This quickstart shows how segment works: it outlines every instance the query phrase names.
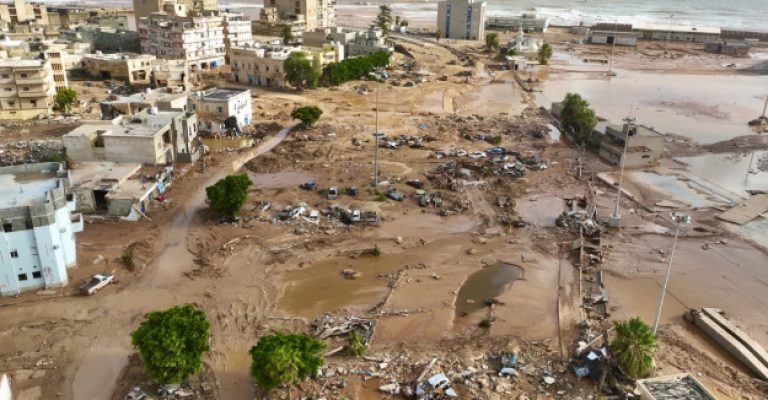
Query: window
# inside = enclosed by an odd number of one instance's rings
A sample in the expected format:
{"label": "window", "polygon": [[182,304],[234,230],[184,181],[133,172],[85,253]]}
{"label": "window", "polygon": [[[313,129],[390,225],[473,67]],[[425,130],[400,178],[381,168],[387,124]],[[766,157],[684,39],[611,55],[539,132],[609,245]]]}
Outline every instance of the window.
{"label": "window", "polygon": [[3,227],[4,232],[8,233],[14,231],[12,230],[13,228],[11,223],[5,223],[4,222]]}
{"label": "window", "polygon": [[10,252],[11,258],[18,258],[18,251],[16,250],[11,250]]}
{"label": "window", "polygon": [[17,276],[19,281],[27,281],[28,279],[28,277],[26,273],[21,273],[23,274],[18,274],[18,276]]}
{"label": "window", "polygon": [[30,100],[30,104],[34,107],[37,107],[37,100]]}
{"label": "window", "polygon": [[20,76],[22,78],[27,78],[28,76],[28,74],[26,73],[21,73]]}
{"label": "window", "polygon": [[29,91],[29,87],[22,87],[22,90],[25,91]]}
{"label": "window", "polygon": [[33,279],[38,279],[42,278],[42,275],[41,271],[34,271],[32,274]]}
{"label": "window", "polygon": [[10,75],[8,74],[2,74],[2,79],[9,79],[10,77]]}
{"label": "window", "polygon": [[220,106],[217,107],[217,112],[221,113],[222,111],[223,113],[223,108]]}
{"label": "window", "polygon": [[6,87],[5,86],[4,91],[8,92],[12,92],[14,90],[10,87]]}

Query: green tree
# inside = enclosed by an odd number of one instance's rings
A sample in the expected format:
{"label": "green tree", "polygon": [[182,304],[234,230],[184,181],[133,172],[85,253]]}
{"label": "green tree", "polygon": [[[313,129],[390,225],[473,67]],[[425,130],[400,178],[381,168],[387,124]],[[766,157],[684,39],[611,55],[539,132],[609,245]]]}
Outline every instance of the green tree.
{"label": "green tree", "polygon": [[294,110],[291,114],[291,117],[295,119],[301,120],[303,124],[307,127],[311,126],[320,118],[323,113],[321,109],[315,106],[304,106]]}
{"label": "green tree", "polygon": [[240,215],[240,210],[246,201],[248,188],[252,183],[246,174],[240,174],[238,175],[230,175],[220,180],[213,185],[206,188],[207,197],[212,208],[221,214],[230,218],[235,219]]}
{"label": "green tree", "polygon": [[284,68],[286,76],[286,80],[293,86],[300,90],[301,90],[307,87],[312,88],[316,88],[320,77],[320,74],[317,67],[309,60],[303,52],[293,52],[284,63]]}
{"label": "green tree", "polygon": [[614,321],[616,336],[610,345],[611,352],[621,369],[634,379],[641,379],[649,376],[652,372],[653,356],[657,346],[656,337],[649,326],[637,317],[626,321]]}
{"label": "green tree", "polygon": [[132,344],[139,350],[147,374],[161,384],[173,384],[180,383],[191,375],[199,372],[202,365],[202,355],[209,350],[208,342],[210,325],[204,312],[189,305],[172,307],[165,311],[160,311],[149,313],[139,327],[131,334]]}
{"label": "green tree", "polygon": [[75,90],[69,87],[60,88],[54,97],[54,101],[59,108],[63,109],[65,113],[69,113],[70,109],[73,104],[77,102],[78,98],[77,94]]}
{"label": "green tree", "polygon": [[320,83],[325,86],[334,86],[352,80],[360,79],[365,77],[371,72],[378,68],[388,67],[391,54],[386,51],[379,51],[379,52],[369,55],[346,59],[338,63],[330,63],[324,68],[320,79]]}
{"label": "green tree", "polygon": [[379,6],[379,13],[376,18],[373,25],[379,27],[385,36],[389,35],[391,28],[393,19],[391,13],[391,9],[387,4]]}
{"label": "green tree", "polygon": [[519,54],[517,49],[515,48],[511,48],[507,50],[507,55],[512,56],[517,56]]}
{"label": "green tree", "polygon": [[553,50],[550,44],[546,42],[544,42],[538,51],[538,59],[540,64],[544,65],[548,65],[550,59],[552,55]]}
{"label": "green tree", "polygon": [[490,52],[499,48],[499,37],[497,33],[493,32],[485,34],[485,42],[486,52]]}
{"label": "green tree", "polygon": [[355,330],[349,333],[349,342],[348,349],[350,353],[355,356],[361,356],[365,353],[366,349],[366,345],[364,337],[359,331]]}
{"label": "green tree", "polygon": [[282,30],[282,35],[283,43],[286,45],[290,44],[294,39],[294,37],[290,26],[289,25],[285,25]]}
{"label": "green tree", "polygon": [[435,33],[435,40],[439,42],[442,36],[442,34],[441,30],[438,29]]}
{"label": "green tree", "polygon": [[256,346],[251,348],[250,353],[252,358],[251,375],[262,389],[269,391],[283,384],[295,384],[317,372],[325,361],[322,352],[325,348],[325,344],[308,336],[299,334],[283,334],[279,333],[260,338]]}
{"label": "green tree", "polygon": [[563,101],[560,120],[565,130],[573,134],[576,140],[583,143],[589,140],[594,129],[597,124],[597,118],[593,110],[589,107],[589,103],[578,94],[568,93]]}

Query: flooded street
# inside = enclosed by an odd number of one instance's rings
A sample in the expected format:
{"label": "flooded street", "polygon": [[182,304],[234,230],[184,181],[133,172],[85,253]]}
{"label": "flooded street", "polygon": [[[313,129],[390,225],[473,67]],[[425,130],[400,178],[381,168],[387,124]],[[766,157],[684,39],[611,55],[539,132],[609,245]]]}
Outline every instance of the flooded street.
{"label": "flooded street", "polygon": [[524,270],[520,267],[516,265],[504,263],[498,263],[486,267],[472,274],[468,278],[462,285],[458,293],[456,303],[456,317],[463,317],[476,311],[487,307],[486,300],[495,298],[504,292],[517,280],[523,279],[524,275]]}
{"label": "flooded street", "polygon": [[557,218],[564,209],[564,200],[558,196],[544,195],[542,196],[534,196],[517,200],[516,209],[524,221],[534,225],[543,227],[554,226]]}
{"label": "flooded street", "polygon": [[[664,133],[672,133],[688,137],[701,144],[706,144],[755,133],[746,123],[760,114],[762,101],[760,97],[765,95],[768,78],[761,76],[739,75],[690,75],[623,70],[618,70],[618,76],[607,80],[600,72],[550,73],[549,78],[541,84],[542,93],[536,93],[537,104],[549,108],[554,101],[561,101],[567,93],[577,93],[587,100],[598,115],[614,123],[618,123],[630,113],[640,123],[654,128]],[[721,96],[727,92],[727,97]]]}
{"label": "flooded street", "polygon": [[747,190],[768,190],[768,168],[760,169],[762,160],[768,160],[768,151],[759,151],[755,152],[735,153],[708,154],[692,157],[682,157],[675,159],[688,165],[688,170],[702,178],[712,183],[743,197],[748,195]]}

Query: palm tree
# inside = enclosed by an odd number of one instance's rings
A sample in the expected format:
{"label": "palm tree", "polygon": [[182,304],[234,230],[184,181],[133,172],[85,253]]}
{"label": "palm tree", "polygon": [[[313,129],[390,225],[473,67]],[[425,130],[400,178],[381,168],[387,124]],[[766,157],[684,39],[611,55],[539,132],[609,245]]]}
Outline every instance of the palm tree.
{"label": "palm tree", "polygon": [[616,336],[611,343],[610,348],[614,357],[621,369],[631,377],[637,379],[648,377],[652,371],[654,353],[657,346],[657,339],[650,327],[637,317],[625,321],[613,321],[616,332]]}

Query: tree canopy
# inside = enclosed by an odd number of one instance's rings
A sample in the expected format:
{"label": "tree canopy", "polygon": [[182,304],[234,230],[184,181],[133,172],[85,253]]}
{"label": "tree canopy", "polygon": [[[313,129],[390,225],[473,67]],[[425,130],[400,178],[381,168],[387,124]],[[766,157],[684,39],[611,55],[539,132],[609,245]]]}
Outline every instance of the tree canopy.
{"label": "tree canopy", "polygon": [[262,389],[269,391],[283,384],[295,384],[315,373],[325,362],[322,352],[325,348],[325,344],[308,336],[299,334],[283,334],[279,333],[260,338],[256,346],[252,347],[250,353],[252,358],[251,375]]}
{"label": "tree canopy", "polygon": [[238,175],[230,175],[220,180],[213,185],[206,188],[207,197],[212,208],[221,214],[228,217],[235,219],[239,216],[242,206],[246,203],[248,187],[253,184],[246,174],[240,174]]}
{"label": "tree canopy", "polygon": [[139,327],[131,335],[133,346],[139,350],[147,374],[161,384],[173,384],[181,382],[191,375],[199,372],[202,365],[202,355],[209,350],[208,342],[210,325],[204,312],[189,305],[172,307],[165,311],[160,311],[149,313]]}
{"label": "tree canopy", "polygon": [[283,27],[282,34],[283,44],[287,45],[291,43],[292,42],[294,38],[293,33],[291,29],[291,26],[287,25]]}
{"label": "tree canopy", "polygon": [[574,136],[576,140],[583,143],[589,140],[594,129],[597,124],[597,118],[593,110],[589,107],[589,103],[578,94],[568,93],[563,101],[560,120],[564,128]]}
{"label": "tree canopy", "polygon": [[320,81],[323,86],[335,86],[351,80],[361,79],[377,68],[382,68],[389,65],[390,53],[386,51],[379,51],[379,52],[369,55],[345,59],[338,63],[330,63],[324,69]]}
{"label": "tree canopy", "polygon": [[497,33],[493,32],[485,34],[485,43],[486,51],[490,52],[499,48],[499,37]]}
{"label": "tree canopy", "polygon": [[286,80],[293,86],[300,90],[306,88],[316,88],[318,84],[320,73],[319,66],[312,61],[308,60],[304,52],[293,52],[284,63],[284,68],[286,76]]}
{"label": "tree canopy", "polygon": [[70,107],[77,102],[78,98],[77,94],[75,90],[69,87],[60,88],[54,97],[55,104],[66,112],[69,112]]}
{"label": "tree canopy", "polygon": [[550,44],[546,42],[544,42],[538,51],[538,59],[540,64],[544,65],[548,65],[548,64],[553,52],[552,48]]}
{"label": "tree canopy", "polygon": [[375,26],[379,27],[385,36],[389,35],[392,25],[393,19],[391,13],[391,9],[387,4],[379,6],[379,13],[376,18],[374,22]]}
{"label": "tree canopy", "polygon": [[634,379],[638,379],[647,377],[652,373],[653,356],[657,346],[656,337],[653,333],[650,327],[638,318],[633,318],[627,321],[614,321],[616,336],[610,345],[611,351],[621,369]]}
{"label": "tree canopy", "polygon": [[291,114],[292,118],[301,120],[305,126],[312,126],[320,118],[323,113],[321,109],[315,106],[304,106],[294,110]]}

